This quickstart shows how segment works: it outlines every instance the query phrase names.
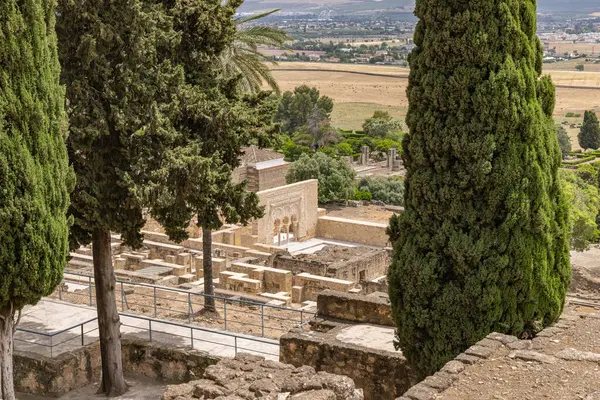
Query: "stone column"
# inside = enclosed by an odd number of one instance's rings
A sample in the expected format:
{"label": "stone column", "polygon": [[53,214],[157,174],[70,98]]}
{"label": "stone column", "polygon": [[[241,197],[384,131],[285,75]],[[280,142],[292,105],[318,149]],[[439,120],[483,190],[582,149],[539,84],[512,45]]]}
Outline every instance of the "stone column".
{"label": "stone column", "polygon": [[369,147],[367,146],[362,146],[361,149],[360,163],[362,166],[366,166],[368,165],[369,155]]}

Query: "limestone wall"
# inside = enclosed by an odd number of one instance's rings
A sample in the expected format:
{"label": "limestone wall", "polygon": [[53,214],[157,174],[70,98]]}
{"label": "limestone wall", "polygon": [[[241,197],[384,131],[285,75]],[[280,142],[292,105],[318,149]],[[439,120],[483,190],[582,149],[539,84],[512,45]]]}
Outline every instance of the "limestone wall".
{"label": "limestone wall", "polygon": [[[15,351],[14,358],[14,379],[16,391],[20,392],[43,396],[58,397],[73,390],[99,381],[101,373],[101,359],[99,341],[84,347],[60,355],[54,358],[50,358],[29,352]],[[216,363],[221,359],[204,352],[170,347],[134,338],[125,337],[122,341],[123,368],[125,372],[168,381],[179,382],[185,382],[202,375],[207,367]]]}
{"label": "limestone wall", "polygon": [[387,326],[395,326],[392,316],[390,303],[388,298],[376,296],[368,296],[332,291],[334,290],[325,290],[318,294],[317,301],[318,316],[325,318],[341,319],[361,323],[369,323]]}
{"label": "limestone wall", "polygon": [[252,232],[260,243],[273,244],[273,239],[276,233],[275,229],[277,221],[282,228],[287,220],[289,225],[293,220],[295,227],[290,229],[298,229],[295,235],[298,240],[304,240],[315,236],[317,229],[318,187],[318,180],[308,180],[293,184],[279,187],[258,192],[257,194],[260,200],[260,204],[265,207],[265,213],[264,217],[254,222]]}
{"label": "limestone wall", "polygon": [[293,365],[297,367],[304,365],[312,366],[318,370],[341,375],[345,375],[353,379],[357,387],[363,389],[365,400],[392,400],[405,391],[410,387],[409,376],[404,357],[399,353],[395,353],[379,350],[367,349],[357,345],[343,343],[336,339],[320,335],[315,335],[297,330],[284,335],[280,340],[280,362]]}
{"label": "limestone wall", "polygon": [[350,242],[373,246],[386,247],[389,241],[389,239],[386,233],[387,224],[364,221],[351,220],[343,218],[325,216],[318,218],[317,229],[317,236],[323,238]]}
{"label": "limestone wall", "polygon": [[267,168],[261,169],[257,169],[256,172],[258,176],[258,190],[261,191],[286,185],[285,177],[290,165],[289,163],[274,166]]}

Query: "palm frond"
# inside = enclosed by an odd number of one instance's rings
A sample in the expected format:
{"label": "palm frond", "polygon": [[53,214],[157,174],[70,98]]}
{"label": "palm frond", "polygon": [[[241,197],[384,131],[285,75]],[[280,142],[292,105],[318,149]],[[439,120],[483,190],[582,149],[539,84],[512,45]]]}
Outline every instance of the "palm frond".
{"label": "palm frond", "polygon": [[281,11],[281,8],[277,8],[279,9],[275,9],[261,13],[259,13],[246,17],[244,17],[238,18],[234,20],[237,25],[257,20],[263,18],[264,18],[280,11]]}

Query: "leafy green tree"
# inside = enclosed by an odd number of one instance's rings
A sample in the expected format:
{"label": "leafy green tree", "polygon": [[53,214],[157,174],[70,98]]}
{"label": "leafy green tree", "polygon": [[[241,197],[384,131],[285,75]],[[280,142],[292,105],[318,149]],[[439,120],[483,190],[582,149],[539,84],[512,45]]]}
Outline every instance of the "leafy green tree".
{"label": "leafy green tree", "polygon": [[[172,23],[161,4],[139,0],[128,0],[107,2],[59,0],[56,14],[60,61],[62,65],[62,81],[67,85],[68,113],[70,120],[70,135],[67,143],[70,160],[78,177],[70,211],[75,223],[71,231],[72,248],[92,242],[94,273],[102,365],[102,379],[99,392],[112,396],[120,395],[128,390],[122,369],[119,314],[115,302],[115,280],[111,252],[111,232],[119,233],[126,244],[134,248],[141,246],[145,210],[152,210],[153,205],[147,193],[157,185],[150,180],[161,164],[164,153],[173,146],[176,135],[171,126],[171,121],[177,114],[184,75],[163,55],[168,55],[172,48],[180,46],[183,39],[173,29]],[[201,31],[209,39],[221,30],[217,27]],[[203,27],[203,19],[193,22],[197,28]],[[195,53],[188,56],[201,58],[203,54]],[[185,7],[179,1],[175,7]]]}
{"label": "leafy green tree", "polygon": [[64,110],[65,89],[59,84],[60,68],[58,59],[53,0],[5,0],[0,3],[0,108],[0,276],[0,399],[15,400],[13,377],[13,335],[24,306],[37,303],[42,297],[50,294],[61,280],[69,249],[67,210],[70,201],[69,194],[73,187],[75,177],[69,165],[65,143],[67,125]]}
{"label": "leafy green tree", "polygon": [[600,148],[600,125],[597,117],[595,113],[591,111],[585,111],[584,116],[584,120],[579,132],[578,137],[579,145],[584,149],[596,149]]}
{"label": "leafy green tree", "polygon": [[362,177],[358,182],[357,186],[359,190],[371,193],[373,199],[388,204],[401,206],[403,205],[404,183],[401,178],[393,176],[382,176],[380,177]]}
{"label": "leafy green tree", "polygon": [[233,40],[220,55],[218,59],[225,75],[230,76],[241,75],[238,82],[239,88],[242,92],[259,92],[264,81],[279,94],[280,89],[267,63],[276,65],[276,63],[261,52],[259,47],[266,46],[280,49],[285,47],[285,43],[291,39],[283,29],[256,24],[249,25],[250,21],[254,23],[281,10],[277,9],[265,12],[237,18],[234,20],[236,28]]}
{"label": "leafy green tree", "polygon": [[288,91],[283,94],[279,106],[276,119],[277,122],[281,123],[283,132],[291,135],[297,131],[300,127],[308,125],[310,117],[315,115],[315,109],[321,110],[319,122],[330,119],[331,112],[333,111],[333,103],[332,99],[326,96],[321,96],[319,91],[315,87],[311,88],[305,85],[295,88],[294,92]]}
{"label": "leafy green tree", "polygon": [[366,135],[373,137],[380,138],[384,138],[390,133],[395,132],[399,132],[402,130],[402,126],[401,122],[397,120],[390,116],[388,112],[376,111],[372,117],[366,120],[363,126],[363,130]]}
{"label": "leafy green tree", "polygon": [[585,182],[590,185],[598,186],[598,173],[591,164],[583,164],[578,166],[577,167],[576,172],[579,177]]}
{"label": "leafy green tree", "polygon": [[[227,72],[215,67],[215,57],[210,55],[202,62],[197,58],[188,55],[206,54],[206,48],[212,49],[216,55],[224,50],[230,49],[236,39],[236,27],[231,20],[241,2],[230,2],[220,6],[204,0],[187,0],[171,10],[176,30],[182,35],[182,45],[173,50],[171,61],[184,71],[185,86],[182,92],[183,99],[180,113],[173,123],[178,135],[175,146],[165,153],[165,161],[152,180],[159,183],[152,193],[157,203],[151,213],[165,228],[170,237],[178,241],[188,238],[185,228],[195,215],[199,226],[203,230],[204,312],[216,312],[215,304],[212,265],[212,232],[220,228],[224,222],[231,224],[240,223],[245,225],[252,219],[262,217],[263,210],[256,195],[247,191],[245,182],[237,184],[232,182],[232,171],[239,166],[243,147],[254,144],[264,147],[273,143],[278,133],[277,127],[273,123],[277,102],[268,92],[249,94],[244,93],[245,84],[239,85],[244,78],[238,74],[231,76]],[[206,21],[206,28],[217,31],[211,36],[197,28],[197,21]],[[257,86],[249,86],[249,90],[254,90]]]}
{"label": "leafy green tree", "polygon": [[303,154],[298,160],[291,164],[286,177],[287,183],[293,183],[311,179],[317,179],[319,183],[318,195],[320,203],[326,203],[345,200],[351,198],[354,193],[354,184],[355,172],[347,162],[341,159],[336,159],[329,156],[322,152],[316,152],[311,156],[307,154]]}
{"label": "leafy green tree", "polygon": [[560,176],[566,198],[570,205],[569,212],[570,244],[572,249],[578,251],[583,251],[588,249],[591,243],[595,241],[598,237],[597,216],[600,209],[600,195],[597,186],[589,183],[580,176],[579,171],[560,169]]}
{"label": "leafy green tree", "polygon": [[406,121],[410,131],[404,138],[402,155],[407,171],[404,211],[399,217],[392,265],[389,272],[389,291],[397,332],[397,343],[418,377],[425,377],[492,331],[523,335],[554,322],[561,313],[571,274],[569,258],[568,205],[557,176],[561,158],[552,117],[555,100],[554,86],[548,77],[541,77],[542,47],[536,35],[536,3],[481,0],[466,2],[431,0],[417,0],[415,13],[419,19],[414,36],[416,46],[409,58],[411,68],[407,92],[409,105]]}
{"label": "leafy green tree", "polygon": [[557,124],[556,127],[558,141],[562,156],[564,160],[570,153],[572,149],[571,140],[566,130],[563,126]]}
{"label": "leafy green tree", "polygon": [[576,70],[579,71],[584,71],[584,64],[577,64],[575,67]]}

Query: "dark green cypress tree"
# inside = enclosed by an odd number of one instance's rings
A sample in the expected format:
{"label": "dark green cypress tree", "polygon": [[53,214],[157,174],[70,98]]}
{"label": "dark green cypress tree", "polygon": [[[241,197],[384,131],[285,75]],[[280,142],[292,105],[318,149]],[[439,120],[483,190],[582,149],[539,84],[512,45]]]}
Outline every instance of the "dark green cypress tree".
{"label": "dark green cypress tree", "polygon": [[578,135],[578,141],[580,146],[584,149],[596,149],[600,148],[600,124],[596,115],[593,111],[589,110],[584,112],[584,119]]}
{"label": "dark green cypress tree", "polygon": [[0,371],[1,381],[0,398],[11,400],[15,399],[12,364],[13,333],[20,311],[25,305],[38,303],[42,296],[49,295],[60,281],[69,250],[67,212],[70,191],[74,182],[74,175],[69,167],[65,143],[66,121],[64,114],[64,88],[59,85],[60,66],[58,62],[56,36],[54,30],[54,0],[2,0],[0,4]]}
{"label": "dark green cypress tree", "polygon": [[499,331],[519,335],[549,324],[561,313],[570,276],[567,218],[568,208],[557,177],[561,156],[552,119],[555,97],[553,84],[549,78],[541,77],[542,49],[536,34],[535,0],[477,0],[471,1],[417,0],[415,12],[419,20],[414,37],[416,46],[410,57],[408,126],[410,130],[403,144],[403,157],[407,170],[404,212],[390,231],[395,237],[393,262],[389,274],[390,297],[397,326],[397,343],[419,378],[431,373],[491,331]]}

